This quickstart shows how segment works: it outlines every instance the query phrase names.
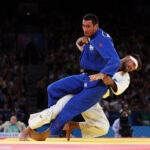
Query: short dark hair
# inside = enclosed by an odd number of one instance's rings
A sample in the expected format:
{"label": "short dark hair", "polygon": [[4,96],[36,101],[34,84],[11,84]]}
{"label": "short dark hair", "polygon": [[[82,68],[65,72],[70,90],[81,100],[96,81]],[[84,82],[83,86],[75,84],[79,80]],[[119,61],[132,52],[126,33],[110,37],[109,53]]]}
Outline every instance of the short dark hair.
{"label": "short dark hair", "polygon": [[142,69],[142,62],[139,55],[137,54],[132,54],[131,56],[135,58],[138,62],[138,66],[136,70],[138,71]]}
{"label": "short dark hair", "polygon": [[95,14],[89,13],[90,14],[86,14],[83,18],[83,20],[92,20],[93,25],[99,24],[99,20],[97,16]]}

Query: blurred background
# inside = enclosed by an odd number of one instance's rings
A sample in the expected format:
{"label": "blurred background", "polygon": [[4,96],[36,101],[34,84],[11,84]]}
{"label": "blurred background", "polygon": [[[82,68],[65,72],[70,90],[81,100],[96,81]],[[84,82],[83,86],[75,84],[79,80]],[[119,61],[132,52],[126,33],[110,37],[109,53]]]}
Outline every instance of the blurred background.
{"label": "blurred background", "polygon": [[[100,103],[104,110],[112,126],[116,119],[120,117],[120,110],[130,111],[128,115],[133,130],[134,136],[143,137],[150,137],[150,43],[150,1],[142,0],[131,1],[127,0],[125,1],[113,0],[80,2],[74,1],[67,2],[50,0],[12,0],[14,1],[4,0],[0,6],[0,125],[10,120],[11,115],[16,115],[17,119],[27,125],[29,116],[32,113],[40,111],[47,108],[47,86],[53,82],[67,76],[80,73],[79,60],[80,53],[75,44],[78,37],[82,36],[82,18],[87,13],[95,13],[99,19],[99,26],[112,37],[116,49],[120,57],[121,58],[129,54],[134,53],[139,54],[142,60],[143,66],[142,71],[130,73],[131,79],[131,84],[124,94],[117,97],[113,95],[106,99],[102,99]],[[106,136],[114,136],[110,127],[110,132],[112,132]],[[82,118],[78,116],[75,120],[77,121]]]}

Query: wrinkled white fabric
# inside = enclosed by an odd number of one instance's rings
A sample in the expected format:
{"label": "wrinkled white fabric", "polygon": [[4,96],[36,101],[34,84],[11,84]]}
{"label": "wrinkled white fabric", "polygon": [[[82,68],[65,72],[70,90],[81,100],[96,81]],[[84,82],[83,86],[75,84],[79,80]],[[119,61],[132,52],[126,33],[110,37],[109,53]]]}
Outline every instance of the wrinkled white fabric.
{"label": "wrinkled white fabric", "polygon": [[49,108],[37,113],[33,114],[31,114],[29,119],[28,123],[31,129],[35,129],[42,126],[43,125],[49,123],[54,119],[55,119],[60,112],[68,101],[74,96],[72,95],[67,95],[58,100],[58,102],[54,105]]}
{"label": "wrinkled white fabric", "polygon": [[[111,92],[112,90],[113,94],[118,95],[122,94],[129,86],[130,82],[130,77],[128,72],[118,71],[120,72],[115,73],[112,78],[112,80],[113,78],[117,86],[117,90],[115,93],[111,87]],[[109,88],[105,94],[104,94],[103,98],[108,98],[106,97],[110,96],[110,90]]]}
{"label": "wrinkled white fabric", "polygon": [[[81,129],[82,135],[82,137],[86,137],[84,138],[91,137],[96,137],[104,135],[108,132],[109,128],[109,123],[99,103],[98,103],[86,111],[82,113],[82,115],[85,120],[85,122],[80,122],[79,125]],[[60,112],[64,107],[65,105],[74,95],[69,94],[61,98],[56,104],[49,108],[44,110],[41,112],[33,114],[30,115],[29,122],[28,121],[30,128],[35,129],[42,126],[43,125],[49,123],[54,119],[55,119]],[[128,88],[130,81],[130,77],[128,73],[125,73],[121,71],[116,73],[115,74],[113,77],[114,80],[117,85],[117,91],[115,92],[111,89],[114,94],[117,95],[118,95],[122,93]],[[104,97],[108,97],[110,92],[107,91]]]}

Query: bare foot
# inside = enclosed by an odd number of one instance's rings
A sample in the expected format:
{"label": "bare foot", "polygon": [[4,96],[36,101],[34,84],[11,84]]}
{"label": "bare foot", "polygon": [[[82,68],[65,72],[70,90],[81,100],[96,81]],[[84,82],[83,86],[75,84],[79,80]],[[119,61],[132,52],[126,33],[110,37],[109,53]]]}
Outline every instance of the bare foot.
{"label": "bare foot", "polygon": [[67,141],[70,141],[70,137],[72,132],[72,130],[70,122],[66,123],[63,129],[64,130],[66,130],[66,135]]}
{"label": "bare foot", "polygon": [[19,137],[19,141],[29,141],[27,137],[28,137],[30,131],[30,127],[28,127],[25,129],[20,133],[18,139]]}
{"label": "bare foot", "polygon": [[48,128],[46,131],[42,132],[37,132],[31,129],[29,134],[30,138],[31,138],[37,141],[45,141],[46,139],[50,134],[50,130]]}
{"label": "bare foot", "polygon": [[65,125],[63,129],[64,130],[66,130],[66,135],[67,141],[70,141],[70,136],[72,132],[73,129],[80,129],[79,124],[80,123],[76,122],[71,121],[66,124]]}
{"label": "bare foot", "polygon": [[23,132],[21,133],[20,134],[18,138],[19,138],[19,141],[29,141],[27,137],[27,134],[26,136]]}

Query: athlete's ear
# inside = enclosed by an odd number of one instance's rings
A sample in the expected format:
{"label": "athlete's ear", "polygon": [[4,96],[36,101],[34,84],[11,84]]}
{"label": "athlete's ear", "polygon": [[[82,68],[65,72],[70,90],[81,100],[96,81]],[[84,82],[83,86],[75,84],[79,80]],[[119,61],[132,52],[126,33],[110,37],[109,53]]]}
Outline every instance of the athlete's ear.
{"label": "athlete's ear", "polygon": [[94,25],[97,30],[99,28],[98,24],[96,24]]}

